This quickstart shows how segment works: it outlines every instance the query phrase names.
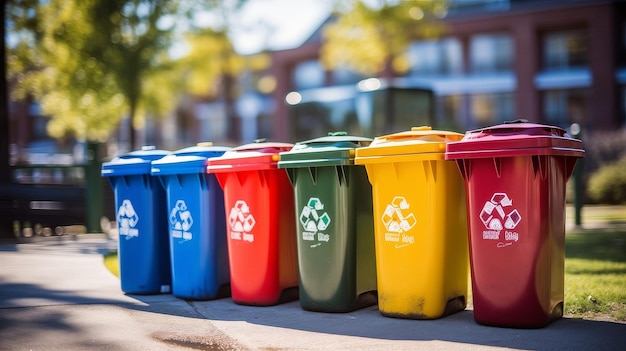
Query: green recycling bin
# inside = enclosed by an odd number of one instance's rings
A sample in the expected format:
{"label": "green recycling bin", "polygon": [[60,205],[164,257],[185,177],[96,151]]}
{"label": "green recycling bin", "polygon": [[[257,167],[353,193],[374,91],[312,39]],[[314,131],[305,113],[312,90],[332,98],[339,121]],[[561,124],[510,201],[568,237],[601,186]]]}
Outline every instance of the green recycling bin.
{"label": "green recycling bin", "polygon": [[342,131],[328,136],[298,143],[289,151],[280,153],[278,167],[286,169],[294,189],[296,212],[297,240],[301,307],[305,310],[323,312],[347,312],[375,304],[377,300],[376,269],[371,187],[364,167],[354,165],[355,148],[369,145],[372,139],[345,135]]}

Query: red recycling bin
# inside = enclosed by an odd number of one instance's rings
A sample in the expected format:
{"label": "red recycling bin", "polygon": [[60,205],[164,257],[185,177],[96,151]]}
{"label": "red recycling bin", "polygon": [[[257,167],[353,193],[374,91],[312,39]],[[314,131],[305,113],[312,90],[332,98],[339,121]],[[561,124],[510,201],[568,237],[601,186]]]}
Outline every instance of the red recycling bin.
{"label": "red recycling bin", "polygon": [[233,301],[238,304],[267,306],[298,299],[298,272],[294,197],[293,190],[286,171],[277,167],[280,151],[290,151],[293,145],[286,143],[273,143],[261,141],[233,148],[220,157],[207,159],[207,173],[214,173],[224,192],[224,196],[229,256],[231,292]]}
{"label": "red recycling bin", "polygon": [[481,324],[507,327],[536,328],[545,326],[563,315],[564,284],[565,184],[571,175],[577,159],[585,156],[581,141],[569,137],[562,128],[529,123],[524,122],[504,124],[468,132],[461,141],[447,143],[445,159],[455,160],[466,184],[472,290],[475,321]]}

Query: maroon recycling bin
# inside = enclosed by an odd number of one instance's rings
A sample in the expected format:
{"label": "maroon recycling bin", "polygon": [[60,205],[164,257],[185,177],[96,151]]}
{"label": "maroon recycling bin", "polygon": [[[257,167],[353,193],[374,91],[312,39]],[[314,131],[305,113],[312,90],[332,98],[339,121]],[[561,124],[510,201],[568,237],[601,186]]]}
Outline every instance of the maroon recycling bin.
{"label": "maroon recycling bin", "polygon": [[446,144],[446,159],[456,161],[466,185],[472,290],[475,322],[482,324],[506,327],[529,328],[540,328],[561,317],[563,313],[564,286],[565,192],[565,185],[571,174],[578,158],[585,156],[581,141],[568,136],[564,130],[556,127],[524,122],[499,125],[467,132],[463,140]]}

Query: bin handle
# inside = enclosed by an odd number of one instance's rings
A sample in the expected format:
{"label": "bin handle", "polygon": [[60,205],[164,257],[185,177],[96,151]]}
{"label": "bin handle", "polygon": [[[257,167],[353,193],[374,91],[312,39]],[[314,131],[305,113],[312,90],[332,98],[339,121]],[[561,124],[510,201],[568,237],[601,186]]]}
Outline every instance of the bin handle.
{"label": "bin handle", "polygon": [[392,134],[381,136],[375,138],[374,145],[378,145],[387,141],[413,140],[436,141],[437,138],[442,138],[448,141],[457,141],[462,139],[463,134],[450,131],[437,130],[433,131],[431,126],[421,126],[417,127],[412,127],[410,131],[408,131]]}
{"label": "bin handle", "polygon": [[339,147],[339,144],[345,144],[344,147],[357,147],[366,146],[373,142],[371,138],[356,136],[349,136],[347,132],[343,131],[338,131],[336,132],[329,132],[327,136],[325,136],[305,141],[298,142],[297,145],[301,146],[304,145],[319,145],[334,144]]}
{"label": "bin handle", "polygon": [[347,136],[347,132],[343,131],[338,131],[334,132],[328,132],[328,136]]}
{"label": "bin handle", "polygon": [[526,123],[530,122],[526,119],[517,119],[509,121],[504,121],[504,124],[515,124]]}
{"label": "bin handle", "polygon": [[[562,137],[566,135],[566,131],[560,127],[540,124],[530,123],[525,119],[518,119],[510,121],[506,121],[499,125],[487,127],[468,132],[468,134],[473,134],[477,133],[486,134],[497,133],[497,132],[509,134],[516,132],[520,132],[527,135],[544,135],[547,133],[550,135],[558,136]],[[525,126],[519,126],[517,125],[528,124]]]}

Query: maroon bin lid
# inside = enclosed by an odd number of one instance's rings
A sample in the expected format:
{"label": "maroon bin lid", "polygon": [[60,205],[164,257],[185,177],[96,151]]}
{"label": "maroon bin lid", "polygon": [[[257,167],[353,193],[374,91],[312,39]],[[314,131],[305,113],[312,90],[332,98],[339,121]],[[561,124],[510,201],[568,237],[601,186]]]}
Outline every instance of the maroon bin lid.
{"label": "maroon bin lid", "polygon": [[462,140],[446,144],[445,160],[458,159],[502,157],[544,155],[553,155],[577,157],[584,157],[585,153],[581,141],[568,135],[564,129],[553,126],[531,123],[521,120],[466,132]]}

